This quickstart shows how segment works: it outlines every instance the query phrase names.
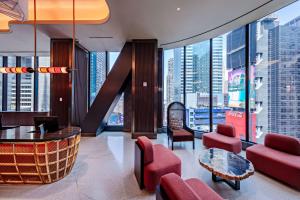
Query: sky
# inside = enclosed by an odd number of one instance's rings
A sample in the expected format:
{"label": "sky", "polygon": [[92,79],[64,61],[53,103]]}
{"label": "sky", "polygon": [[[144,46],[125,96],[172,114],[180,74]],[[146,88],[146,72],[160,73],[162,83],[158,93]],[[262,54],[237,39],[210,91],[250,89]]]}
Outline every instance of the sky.
{"label": "sky", "polygon": [[280,9],[279,11],[275,12],[275,15],[279,17],[280,25],[282,25],[286,23],[299,16],[300,16],[300,2],[299,0],[294,3],[290,4],[290,5],[285,7],[285,8]]}
{"label": "sky", "polygon": [[113,66],[114,64],[120,53],[121,52],[109,52],[109,62],[110,60],[109,64],[110,66],[109,67],[109,71]]}

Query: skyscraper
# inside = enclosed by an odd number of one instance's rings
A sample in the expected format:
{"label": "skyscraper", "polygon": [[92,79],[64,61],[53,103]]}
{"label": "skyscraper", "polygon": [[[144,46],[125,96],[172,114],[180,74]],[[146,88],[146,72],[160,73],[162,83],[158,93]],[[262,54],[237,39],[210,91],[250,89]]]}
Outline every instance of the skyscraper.
{"label": "skyscraper", "polygon": [[[33,103],[34,97],[33,99],[34,81],[34,75],[29,73],[25,74],[21,74],[20,97],[20,110],[23,111],[33,111]],[[21,64],[22,66],[33,67],[33,57],[29,56],[31,57],[21,57]]]}
{"label": "skyscraper", "polygon": [[269,131],[276,132],[300,138],[300,114],[299,116],[300,108],[300,80],[299,76],[300,72],[300,16],[282,25],[280,25],[275,27],[269,31],[269,49],[273,49],[269,53],[270,64],[269,67],[269,92],[270,90],[269,99]]}
{"label": "skyscraper", "polygon": [[166,98],[167,103],[166,103],[167,105],[174,101],[174,58],[170,58],[168,61],[168,73],[166,77],[167,84],[166,86],[167,88],[166,87],[167,100]]}
{"label": "skyscraper", "polygon": [[[255,95],[255,100],[254,104],[250,105],[253,112],[256,116],[256,139],[261,141],[259,142],[263,142],[263,138],[262,135],[268,133],[269,129],[268,125],[271,117],[269,111],[269,88],[271,87],[270,82],[269,72],[271,69],[269,63],[270,59],[270,55],[273,50],[269,40],[269,31],[273,29],[278,25],[278,21],[276,17],[268,16],[256,22],[251,24],[250,29],[251,32],[256,34],[255,40],[251,41],[251,46],[250,55],[253,55],[250,60],[250,64],[255,67],[250,70],[254,70],[255,78],[255,83],[254,87]],[[251,134],[254,135],[254,133]]]}
{"label": "skyscraper", "polygon": [[90,102],[91,104],[94,100],[106,78],[106,65],[105,67],[106,61],[106,57],[105,52],[93,52],[91,53],[90,54]]}
{"label": "skyscraper", "polygon": [[[220,36],[213,39],[213,56],[212,60],[213,64],[213,94],[216,95],[222,94],[223,90],[223,70],[226,70],[224,69],[223,68],[223,36]],[[209,70],[208,68],[207,71]]]}
{"label": "skyscraper", "polygon": [[[39,76],[39,80],[38,91],[39,95],[38,106],[38,111],[43,111],[41,112],[49,111],[50,109],[50,74],[41,74],[40,72]],[[39,59],[39,66],[50,66],[50,57],[46,56],[40,56]]]}

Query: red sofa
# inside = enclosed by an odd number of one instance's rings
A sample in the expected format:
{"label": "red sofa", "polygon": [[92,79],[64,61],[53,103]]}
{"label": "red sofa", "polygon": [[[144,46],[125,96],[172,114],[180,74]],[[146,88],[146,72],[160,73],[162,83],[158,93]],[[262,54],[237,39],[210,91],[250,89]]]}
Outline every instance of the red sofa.
{"label": "red sofa", "polygon": [[206,184],[199,180],[194,178],[183,181],[177,174],[171,173],[161,177],[160,184],[156,191],[156,199],[159,200],[220,200],[224,199],[220,196],[207,185]]}
{"label": "red sofa", "polygon": [[143,136],[138,138],[135,144],[135,167],[134,171],[140,187],[141,189],[146,188],[147,191],[154,192],[156,187],[159,183],[160,178],[164,175],[172,172],[177,174],[181,177],[181,160],[170,150],[162,145],[158,144],[153,145],[151,141],[146,137]]}
{"label": "red sofa", "polygon": [[236,134],[234,126],[222,124],[218,124],[217,127],[216,132],[212,132],[203,134],[202,141],[203,139],[203,145],[207,147],[208,148],[217,148],[224,149],[231,152],[236,153],[240,153],[242,149],[242,144],[240,139],[236,138]]}
{"label": "red sofa", "polygon": [[260,144],[257,144],[247,148],[246,151],[246,155],[247,159],[253,163],[255,170],[259,171],[270,176],[291,186],[299,190],[300,190],[300,143],[299,139],[284,135],[269,133],[265,137],[264,145]]}

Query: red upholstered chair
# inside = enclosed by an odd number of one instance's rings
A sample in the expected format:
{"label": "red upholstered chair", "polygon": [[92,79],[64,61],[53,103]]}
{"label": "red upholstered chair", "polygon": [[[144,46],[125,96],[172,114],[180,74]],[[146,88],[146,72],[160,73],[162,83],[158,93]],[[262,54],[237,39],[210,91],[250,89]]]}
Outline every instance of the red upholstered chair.
{"label": "red upholstered chair", "polygon": [[167,125],[168,145],[169,143],[169,139],[171,139],[172,143],[172,151],[174,148],[174,142],[192,141],[193,143],[193,149],[195,148],[194,135],[194,131],[188,127],[187,128],[186,121],[186,111],[185,107],[182,103],[178,102],[173,102],[168,106],[167,113]]}
{"label": "red upholstered chair", "polygon": [[147,191],[154,192],[156,187],[159,183],[160,178],[164,175],[172,172],[177,174],[181,177],[181,160],[170,150],[162,145],[158,144],[153,145],[151,141],[147,137],[141,136],[143,137],[139,137],[135,143],[135,162],[134,171],[139,185],[141,189],[146,188]]}
{"label": "red upholstered chair", "polygon": [[220,200],[224,199],[220,196],[208,186],[204,183],[198,179],[193,178],[191,179],[185,180],[181,179],[177,174],[171,173],[161,177],[160,184],[157,188],[156,193],[156,199],[159,200]]}
{"label": "red upholstered chair", "polygon": [[217,127],[216,132],[212,132],[203,134],[202,141],[203,139],[203,145],[207,147],[208,148],[217,148],[224,149],[231,152],[236,153],[240,153],[242,149],[242,144],[240,139],[236,137],[235,129],[233,126],[229,125],[222,124],[218,124]]}
{"label": "red upholstered chair", "polygon": [[253,163],[255,170],[259,171],[276,179],[285,183],[298,190],[300,190],[300,140],[296,138],[284,135],[270,133],[265,136],[264,146],[263,144],[257,144],[247,148],[246,151],[246,155],[247,159]]}

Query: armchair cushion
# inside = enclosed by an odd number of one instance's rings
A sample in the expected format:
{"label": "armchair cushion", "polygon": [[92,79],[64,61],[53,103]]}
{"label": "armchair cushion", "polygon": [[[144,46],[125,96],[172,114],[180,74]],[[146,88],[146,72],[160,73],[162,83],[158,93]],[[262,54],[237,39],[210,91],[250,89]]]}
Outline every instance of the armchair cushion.
{"label": "armchair cushion", "polygon": [[160,144],[156,144],[153,146],[154,152],[154,161],[147,165],[145,165],[144,172],[144,182],[145,188],[149,191],[155,191],[156,186],[158,185],[161,177],[162,176],[169,173],[175,173],[181,176],[181,161],[173,152],[162,145]]}
{"label": "armchair cushion", "polygon": [[265,136],[265,146],[273,149],[291,154],[300,156],[300,143],[299,139],[285,135],[276,134],[272,133],[270,133]]}
{"label": "armchair cushion", "polygon": [[223,135],[230,137],[234,137],[236,136],[235,129],[233,126],[225,124],[219,124],[218,123],[216,132]]}
{"label": "armchair cushion", "polygon": [[188,131],[184,129],[180,129],[176,130],[173,130],[173,140],[176,141],[190,141],[194,139],[194,138],[193,134]]}
{"label": "armchair cushion", "polygon": [[179,176],[174,173],[170,173],[161,177],[160,181],[160,185],[163,189],[166,194],[169,198],[169,199],[176,200],[201,200],[201,198],[186,184],[184,180],[179,177],[181,176]]}
{"label": "armchair cushion", "polygon": [[140,145],[144,152],[144,164],[147,164],[153,162],[153,145],[151,141],[151,140],[144,136],[140,136],[142,137],[138,137],[137,140],[138,144]]}

